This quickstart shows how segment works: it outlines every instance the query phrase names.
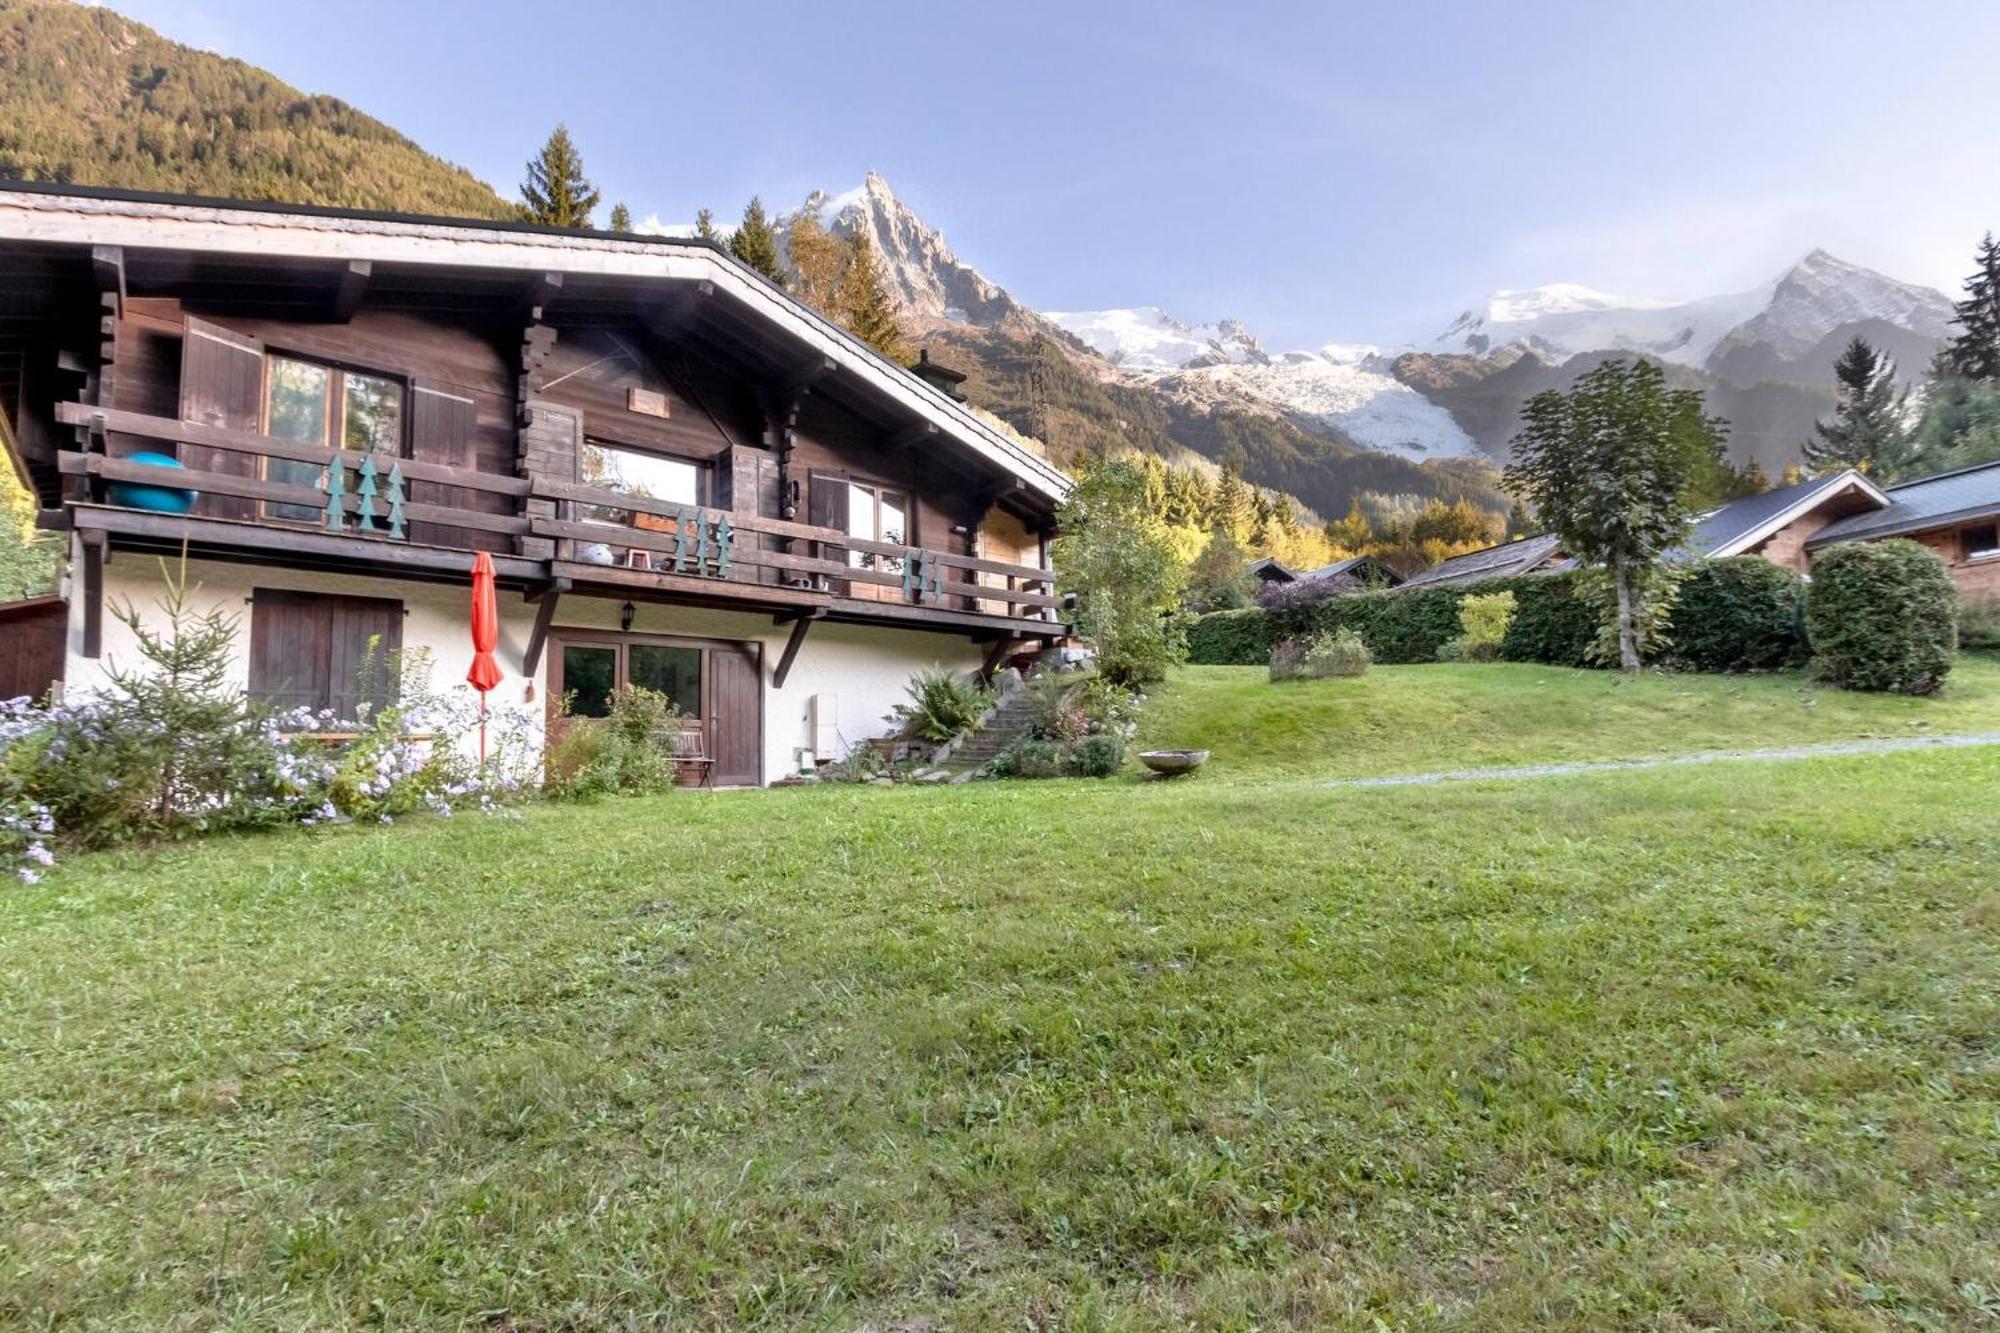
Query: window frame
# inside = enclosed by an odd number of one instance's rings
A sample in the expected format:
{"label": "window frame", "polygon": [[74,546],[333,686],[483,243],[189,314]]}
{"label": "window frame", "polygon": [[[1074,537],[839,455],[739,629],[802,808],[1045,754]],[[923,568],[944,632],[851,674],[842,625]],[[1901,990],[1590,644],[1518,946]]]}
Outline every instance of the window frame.
{"label": "window frame", "polygon": [[[1983,562],[2000,559],[2000,517],[1986,522],[1966,526],[1960,530],[1961,557],[1968,562]],[[1992,533],[1991,544],[1975,547],[1973,533],[1982,531]]]}
{"label": "window frame", "polygon": [[[645,456],[688,466],[694,470],[696,481],[695,508],[713,508],[716,467],[714,458],[689,454],[647,443],[641,443],[604,434],[596,430],[586,429],[580,433],[573,469],[573,480],[580,485],[597,486],[583,476],[584,451],[592,447]],[[606,526],[632,526],[612,524]]]}
{"label": "window frame", "polygon": [[551,718],[559,711],[567,683],[562,672],[562,653],[568,646],[610,647],[615,653],[612,687],[614,692],[630,685],[629,650],[633,646],[683,648],[701,653],[699,714],[683,714],[688,730],[705,729],[711,712],[709,663],[705,654],[722,646],[721,641],[683,636],[560,628],[551,631],[550,653],[549,706]]}
{"label": "window frame", "polygon": [[[410,458],[412,441],[411,404],[413,386],[409,377],[333,358],[266,346],[263,359],[260,407],[263,434],[272,439],[280,439],[272,433],[271,400],[277,362],[289,362],[316,367],[328,373],[327,399],[322,414],[322,436],[318,446],[338,452],[346,450],[344,441],[347,404],[346,385],[349,374],[396,385],[399,401],[396,440],[391,448],[372,451],[396,459]],[[273,507],[284,507],[285,501],[259,500],[259,517],[271,522],[308,525],[319,521],[318,516],[309,518],[273,513]],[[267,455],[259,457],[259,480],[269,480],[272,462],[290,463],[294,460],[275,460]]]}

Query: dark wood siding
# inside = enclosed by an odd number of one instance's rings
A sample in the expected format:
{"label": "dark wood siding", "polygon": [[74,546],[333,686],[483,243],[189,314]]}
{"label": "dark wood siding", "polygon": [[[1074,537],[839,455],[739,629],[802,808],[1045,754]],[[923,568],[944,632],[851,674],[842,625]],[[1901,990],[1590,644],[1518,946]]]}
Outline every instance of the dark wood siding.
{"label": "dark wood siding", "polygon": [[[439,384],[419,381],[410,386],[411,423],[410,456],[414,459],[470,469],[479,469],[477,404],[473,397]],[[412,481],[408,488],[411,501],[498,512],[507,504],[506,497],[436,482]],[[507,549],[504,536],[464,528],[428,523],[412,523],[411,540],[426,544],[497,550]]]}
{"label": "dark wood siding", "polygon": [[[254,431],[262,430],[263,364],[262,343],[248,336],[189,316],[184,330],[179,400],[181,420]],[[180,448],[181,462],[192,469],[246,477],[256,476],[258,463],[253,455],[188,445]],[[203,493],[197,511],[210,517],[246,519],[255,517],[256,503],[250,499]]]}
{"label": "dark wood siding", "polygon": [[355,719],[364,700],[378,708],[389,701],[389,657],[401,648],[403,609],[401,601],[258,588],[253,595],[249,693],[281,710],[303,707],[333,710],[342,721]]}
{"label": "dark wood siding", "polygon": [[44,598],[0,607],[0,700],[24,696],[40,701],[63,676],[68,614],[67,604],[58,599]]}

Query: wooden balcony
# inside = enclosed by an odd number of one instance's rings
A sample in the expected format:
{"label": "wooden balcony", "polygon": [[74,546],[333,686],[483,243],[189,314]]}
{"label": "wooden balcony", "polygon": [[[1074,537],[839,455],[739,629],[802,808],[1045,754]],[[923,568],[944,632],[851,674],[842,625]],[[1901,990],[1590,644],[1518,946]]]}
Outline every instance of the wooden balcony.
{"label": "wooden balcony", "polygon": [[[1052,637],[1065,632],[1050,570],[850,536],[836,530],[740,512],[678,504],[548,477],[508,477],[439,464],[286,442],[260,434],[72,403],[58,405],[58,420],[78,429],[78,447],[61,453],[68,521],[91,541],[146,546],[179,545],[219,558],[429,577],[463,577],[471,549],[489,549],[503,582],[524,587],[559,586],[628,597],[768,610],[780,615],[894,622],[917,628],[948,628],[995,637]],[[174,513],[113,502],[117,483],[190,491],[231,501],[229,517],[210,512]],[[152,451],[251,461],[239,471],[151,464],[107,453],[110,435]],[[271,459],[318,470],[314,484],[269,478]],[[428,483],[461,503],[420,502],[409,497],[412,482]]]}

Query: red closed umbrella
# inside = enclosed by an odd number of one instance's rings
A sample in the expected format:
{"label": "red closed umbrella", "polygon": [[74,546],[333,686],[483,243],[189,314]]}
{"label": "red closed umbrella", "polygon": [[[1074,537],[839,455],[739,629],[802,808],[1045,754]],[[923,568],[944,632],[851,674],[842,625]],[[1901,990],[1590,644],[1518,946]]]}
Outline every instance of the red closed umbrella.
{"label": "red closed umbrella", "polygon": [[487,693],[502,682],[502,672],[493,654],[497,645],[499,628],[494,566],[487,552],[476,553],[473,571],[470,618],[474,657],[466,679],[480,694],[480,758],[482,765],[486,759]]}

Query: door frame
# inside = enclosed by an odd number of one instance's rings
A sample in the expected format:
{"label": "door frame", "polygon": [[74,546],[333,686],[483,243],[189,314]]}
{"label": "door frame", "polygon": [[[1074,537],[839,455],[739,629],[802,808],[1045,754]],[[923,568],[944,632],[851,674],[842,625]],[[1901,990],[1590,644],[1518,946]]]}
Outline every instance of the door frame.
{"label": "door frame", "polygon": [[706,753],[713,758],[717,752],[715,726],[718,720],[714,690],[715,675],[710,666],[710,655],[719,651],[745,654],[752,664],[757,681],[756,704],[752,720],[756,761],[752,785],[764,785],[764,692],[763,643],[753,640],[730,640],[670,634],[635,633],[601,629],[555,627],[550,630],[546,658],[548,677],[546,723],[553,730],[563,693],[563,649],[570,645],[596,645],[619,649],[614,679],[614,690],[628,684],[626,646],[688,647],[702,651],[701,714],[699,721]]}

